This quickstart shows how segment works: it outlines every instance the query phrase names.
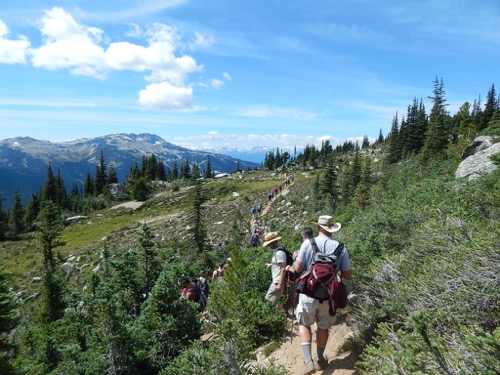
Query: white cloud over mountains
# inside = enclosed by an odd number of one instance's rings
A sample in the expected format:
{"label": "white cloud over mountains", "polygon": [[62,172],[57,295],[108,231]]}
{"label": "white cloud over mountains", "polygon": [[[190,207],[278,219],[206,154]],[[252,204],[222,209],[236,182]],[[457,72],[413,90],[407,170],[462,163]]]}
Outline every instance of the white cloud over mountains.
{"label": "white cloud over mountains", "polygon": [[[144,30],[135,25],[129,37],[143,37],[145,45],[135,44],[128,41],[109,42],[102,29],[78,23],[72,15],[59,6],[46,11],[40,23],[40,30],[42,37],[42,44],[38,47],[32,47],[30,41],[24,36],[13,39],[9,39],[9,30],[6,24],[0,19],[0,63],[9,64],[18,64],[31,63],[34,67],[52,70],[66,69],[73,74],[105,80],[114,71],[128,70],[138,72],[144,72],[144,79],[147,84],[139,93],[138,102],[147,107],[169,110],[179,110],[192,108],[193,89],[189,83],[190,74],[201,71],[203,67],[191,56],[179,52],[182,48],[180,38],[175,29],[165,24],[157,23],[150,25]],[[213,44],[213,39],[207,35],[195,34],[195,43],[206,48]],[[215,78],[207,82],[206,87],[221,89],[225,82]]]}

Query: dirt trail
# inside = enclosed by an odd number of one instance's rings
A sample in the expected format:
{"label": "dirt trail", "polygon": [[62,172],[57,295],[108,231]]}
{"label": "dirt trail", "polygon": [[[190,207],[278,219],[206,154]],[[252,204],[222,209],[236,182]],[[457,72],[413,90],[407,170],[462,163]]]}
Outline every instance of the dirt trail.
{"label": "dirt trail", "polygon": [[[318,371],[314,374],[333,375],[352,375],[356,373],[354,369],[355,358],[355,354],[349,351],[343,352],[338,352],[341,346],[352,333],[352,327],[348,326],[343,316],[339,314],[336,324],[330,330],[330,335],[325,353],[330,361],[323,371]],[[293,331],[289,330],[280,347],[273,352],[266,358],[258,358],[260,363],[269,363],[273,362],[277,365],[283,365],[287,370],[287,375],[301,375],[303,368],[303,355],[300,340],[298,334],[298,327],[295,323]],[[313,335],[312,352],[313,358],[316,354],[316,345],[314,340],[316,331],[316,325],[312,325]]]}
{"label": "dirt trail", "polygon": [[250,231],[252,232],[254,227],[255,221],[264,216],[265,216],[272,206],[273,204],[279,196],[283,195],[287,195],[290,188],[293,185],[294,181],[290,182],[290,183],[271,198],[267,203],[262,209],[261,213],[259,214],[257,218],[252,217],[250,221]]}
{"label": "dirt trail", "polygon": [[[339,349],[346,340],[353,335],[353,329],[346,323],[345,314],[341,311],[338,315],[336,323],[330,330],[330,334],[325,353],[329,360],[329,363],[323,371],[318,371],[314,374],[333,375],[351,375],[355,374],[354,366],[356,359],[356,355],[349,351],[339,353]],[[266,364],[273,363],[277,365],[283,365],[287,370],[287,375],[298,375],[302,374],[303,366],[303,355],[296,320],[292,322],[289,318],[287,321],[288,329],[287,334],[279,348],[272,352],[268,357],[264,357],[261,350],[258,353],[257,362]],[[269,201],[262,210],[260,217],[265,216],[272,206],[275,200],[281,195],[286,195],[293,184],[293,181],[288,187],[282,190]],[[315,323],[312,327],[313,336],[312,351],[313,358],[316,354],[316,345],[315,341],[316,333],[316,327]],[[252,218],[250,224],[252,230],[256,219]]]}

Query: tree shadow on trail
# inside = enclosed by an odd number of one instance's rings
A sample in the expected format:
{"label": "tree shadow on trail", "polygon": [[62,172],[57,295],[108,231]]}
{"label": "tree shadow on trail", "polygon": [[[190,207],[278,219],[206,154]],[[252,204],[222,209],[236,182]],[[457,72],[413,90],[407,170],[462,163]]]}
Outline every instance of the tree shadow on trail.
{"label": "tree shadow on trail", "polygon": [[[335,371],[340,369],[347,370],[353,370],[359,355],[352,351],[348,351],[343,353],[339,353],[336,357],[330,360],[328,364],[322,372],[317,372],[317,374],[327,375],[331,375],[335,374]],[[354,370],[353,374],[358,373]]]}

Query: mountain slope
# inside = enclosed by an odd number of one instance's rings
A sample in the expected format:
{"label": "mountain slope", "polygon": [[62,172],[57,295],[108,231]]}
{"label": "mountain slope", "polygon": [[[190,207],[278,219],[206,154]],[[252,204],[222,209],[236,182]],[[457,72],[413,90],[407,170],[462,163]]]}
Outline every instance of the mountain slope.
{"label": "mountain slope", "polygon": [[140,166],[143,156],[155,155],[158,161],[162,161],[166,169],[172,168],[175,161],[179,168],[187,159],[191,166],[196,162],[203,172],[209,157],[211,165],[211,169],[217,172],[233,172],[239,163],[240,169],[252,169],[260,164],[236,159],[226,155],[214,153],[190,150],[170,143],[158,136],[150,134],[114,134],[100,137],[63,142],[53,142],[24,137],[13,138],[0,141],[0,191],[8,203],[14,190],[19,187],[23,200],[29,199],[30,195],[40,189],[46,177],[48,163],[51,163],[54,173],[59,170],[68,188],[75,183],[82,188],[88,172],[93,178],[102,151],[106,165],[113,168],[117,173],[119,182],[124,182],[133,164],[137,162]]}

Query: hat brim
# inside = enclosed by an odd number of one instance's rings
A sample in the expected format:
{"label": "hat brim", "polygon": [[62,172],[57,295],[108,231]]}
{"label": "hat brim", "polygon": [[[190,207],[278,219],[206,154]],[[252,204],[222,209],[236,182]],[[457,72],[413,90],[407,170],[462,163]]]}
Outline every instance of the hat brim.
{"label": "hat brim", "polygon": [[271,243],[279,240],[283,237],[276,237],[268,241],[265,241],[262,246],[265,247],[269,245]]}
{"label": "hat brim", "polygon": [[326,226],[321,224],[315,223],[314,224],[319,227],[320,227],[326,231],[330,233],[333,233],[338,231],[341,229],[341,225],[340,223],[336,223],[331,226]]}

